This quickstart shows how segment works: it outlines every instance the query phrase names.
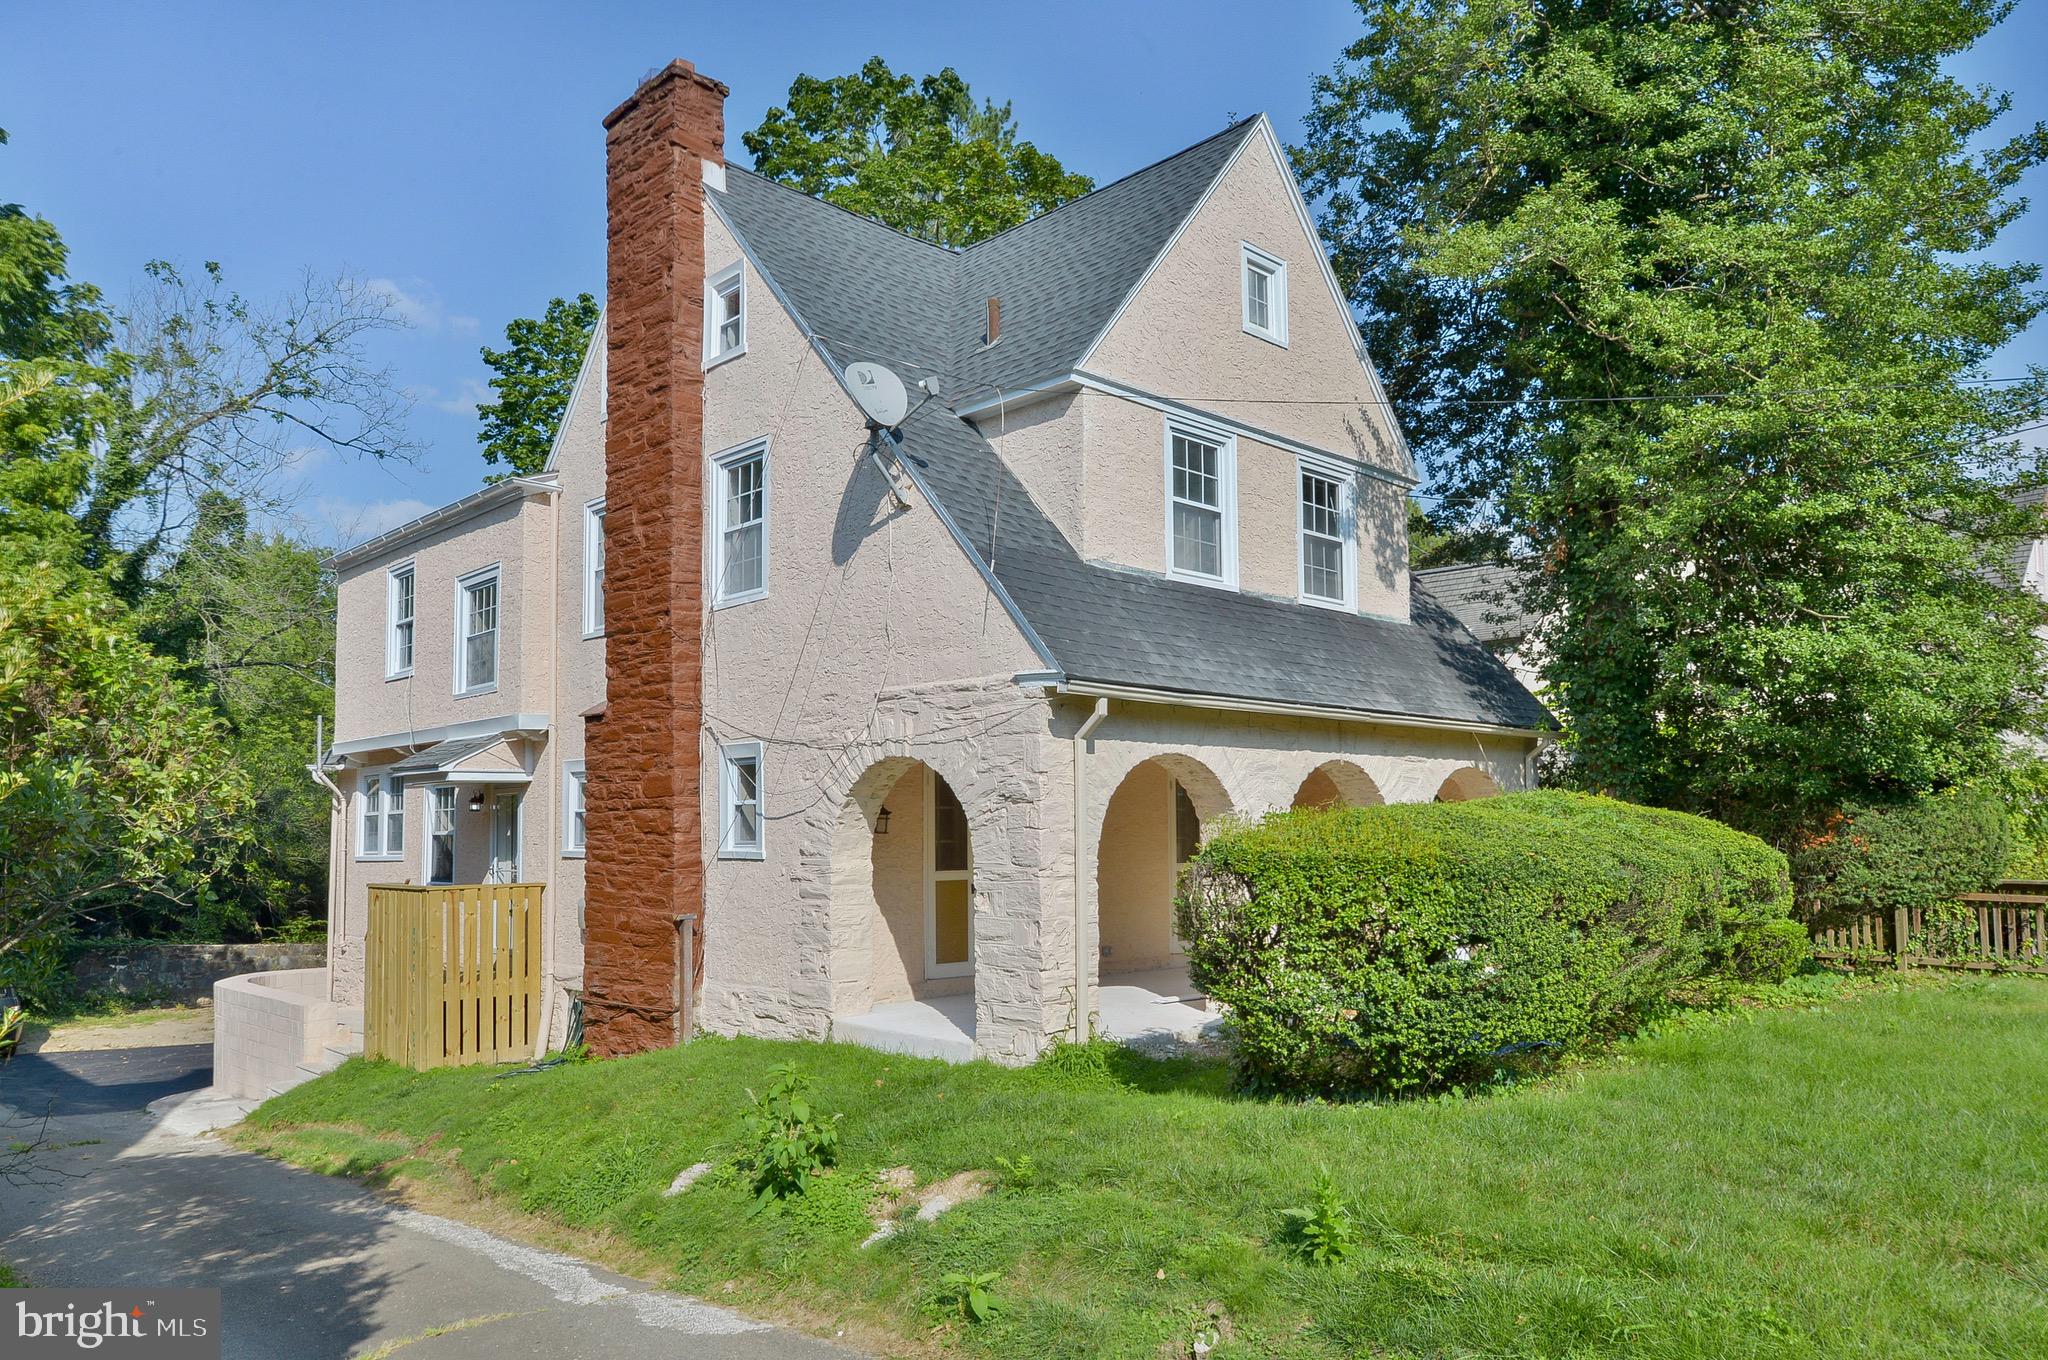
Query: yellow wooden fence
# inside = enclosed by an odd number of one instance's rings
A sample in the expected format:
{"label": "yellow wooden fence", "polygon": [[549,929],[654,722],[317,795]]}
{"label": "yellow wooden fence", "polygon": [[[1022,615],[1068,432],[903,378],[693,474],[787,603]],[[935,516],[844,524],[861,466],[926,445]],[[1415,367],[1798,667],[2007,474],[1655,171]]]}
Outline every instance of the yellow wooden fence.
{"label": "yellow wooden fence", "polygon": [[374,885],[369,888],[364,1047],[366,1057],[388,1059],[417,1069],[466,1064],[528,1060],[535,1055],[540,1004],[543,884],[520,883],[440,886]]}

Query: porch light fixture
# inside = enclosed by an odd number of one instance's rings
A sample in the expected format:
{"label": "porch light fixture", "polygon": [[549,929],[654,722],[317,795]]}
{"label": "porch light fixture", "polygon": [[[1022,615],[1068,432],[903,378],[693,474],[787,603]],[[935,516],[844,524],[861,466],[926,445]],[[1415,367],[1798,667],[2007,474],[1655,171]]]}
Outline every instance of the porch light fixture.
{"label": "porch light fixture", "polygon": [[485,805],[485,798],[483,793],[480,789],[472,794],[468,802],[468,810],[473,814],[483,812]]}
{"label": "porch light fixture", "polygon": [[890,810],[885,805],[880,810],[875,823],[875,835],[887,835],[891,816]]}

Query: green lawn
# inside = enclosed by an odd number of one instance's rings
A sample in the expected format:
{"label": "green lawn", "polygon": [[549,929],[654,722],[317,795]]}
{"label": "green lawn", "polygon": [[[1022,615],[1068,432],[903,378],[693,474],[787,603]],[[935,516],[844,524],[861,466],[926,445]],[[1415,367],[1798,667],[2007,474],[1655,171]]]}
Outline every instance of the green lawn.
{"label": "green lawn", "polygon": [[[1482,1097],[1374,1106],[1285,1105],[1232,1098],[1216,1068],[1119,1058],[1020,1071],[919,1062],[848,1047],[708,1039],[678,1051],[500,1079],[478,1070],[425,1074],[356,1061],[257,1110],[244,1139],[321,1170],[427,1184],[437,1204],[480,1190],[495,1202],[477,1212],[532,1214],[540,1236],[567,1224],[576,1243],[723,1303],[862,1336],[1017,1357],[1185,1355],[1193,1327],[1212,1310],[1227,1318],[1222,1355],[1744,1357],[2048,1356],[2048,983],[2014,978],[1858,989],[1825,1004],[1686,1019],[1574,1073]],[[719,1156],[768,1065],[794,1057],[816,1078],[822,1107],[845,1112],[842,1166],[850,1173],[908,1163],[923,1181],[1029,1154],[1039,1174],[863,1252],[831,1214],[746,1218],[743,1188],[717,1182],[668,1200],[659,1193],[682,1166]],[[1334,1171],[1364,1221],[1364,1248],[1340,1267],[1308,1266],[1281,1246],[1282,1209],[1307,1202],[1319,1165]],[[944,1275],[995,1270],[1002,1310],[993,1322],[967,1325],[942,1300]]]}

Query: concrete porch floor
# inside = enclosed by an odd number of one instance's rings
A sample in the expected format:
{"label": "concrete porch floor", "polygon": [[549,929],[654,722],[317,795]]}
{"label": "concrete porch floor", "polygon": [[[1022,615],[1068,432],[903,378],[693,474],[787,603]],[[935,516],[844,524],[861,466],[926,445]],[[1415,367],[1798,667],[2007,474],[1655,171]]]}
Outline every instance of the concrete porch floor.
{"label": "concrete porch floor", "polygon": [[[1166,968],[1102,976],[1096,992],[1097,1032],[1103,1037],[1147,1051],[1171,1050],[1212,1035],[1221,1019],[1204,1008],[1203,999],[1191,986],[1185,967]],[[882,1005],[862,1015],[834,1017],[833,1039],[860,1044],[883,1051],[963,1063],[973,1057],[974,996],[967,993]]]}

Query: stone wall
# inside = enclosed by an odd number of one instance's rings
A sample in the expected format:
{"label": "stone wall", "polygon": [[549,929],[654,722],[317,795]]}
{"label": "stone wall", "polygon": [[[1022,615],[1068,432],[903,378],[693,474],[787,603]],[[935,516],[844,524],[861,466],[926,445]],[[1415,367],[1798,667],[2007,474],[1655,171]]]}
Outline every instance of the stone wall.
{"label": "stone wall", "polygon": [[215,983],[227,977],[273,970],[319,968],[326,962],[326,943],[191,944],[142,943],[113,948],[88,948],[72,964],[72,976],[80,993],[111,994],[195,1005],[212,998]]}

